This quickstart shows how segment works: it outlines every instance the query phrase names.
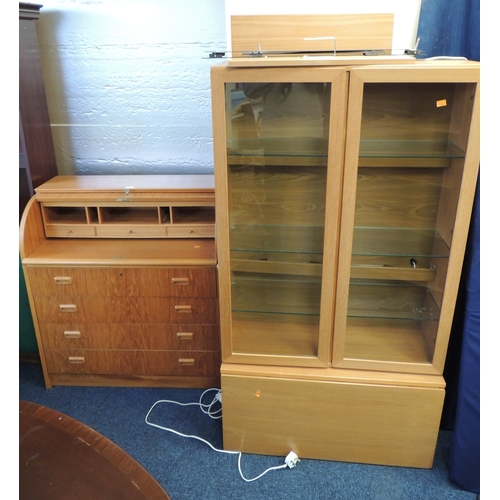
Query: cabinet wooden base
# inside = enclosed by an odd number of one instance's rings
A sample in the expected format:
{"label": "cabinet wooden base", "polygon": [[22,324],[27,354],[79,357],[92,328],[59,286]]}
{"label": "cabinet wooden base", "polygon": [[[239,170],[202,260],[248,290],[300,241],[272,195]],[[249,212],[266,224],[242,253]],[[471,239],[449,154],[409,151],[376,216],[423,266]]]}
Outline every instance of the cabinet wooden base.
{"label": "cabinet wooden base", "polygon": [[[223,431],[224,449],[259,454],[285,456],[292,450],[301,458],[328,460],[423,468],[432,468],[445,392],[442,376],[433,377],[436,385],[432,387],[432,378],[426,375],[421,388],[413,384],[418,377],[413,375],[411,385],[392,385],[385,377],[373,378],[366,384],[367,375],[360,372],[357,382],[355,372],[348,382],[341,374],[336,378],[334,369],[322,370],[310,369],[311,377],[303,376],[307,373],[304,369],[301,376],[297,371],[278,377],[231,375],[231,367],[223,364],[223,374],[221,378],[223,407]],[[318,372],[328,372],[322,379]]]}

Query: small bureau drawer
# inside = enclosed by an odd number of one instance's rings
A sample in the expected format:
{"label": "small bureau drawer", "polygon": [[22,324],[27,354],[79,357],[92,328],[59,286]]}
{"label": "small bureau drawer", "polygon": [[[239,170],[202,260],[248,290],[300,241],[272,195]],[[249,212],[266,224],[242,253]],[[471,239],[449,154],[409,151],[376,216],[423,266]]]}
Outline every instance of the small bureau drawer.
{"label": "small bureau drawer", "polygon": [[215,229],[213,224],[211,225],[203,225],[183,226],[181,225],[177,226],[173,225],[166,228],[167,236],[171,237],[180,238],[214,238],[215,234]]}
{"label": "small bureau drawer", "polygon": [[45,350],[46,365],[49,373],[71,373],[105,375],[112,375],[116,374],[125,375],[150,376],[196,376],[209,377],[218,376],[220,372],[220,354],[216,352],[176,351],[115,350],[49,350]]}
{"label": "small bureau drawer", "polygon": [[40,331],[44,347],[50,349],[126,349],[149,350],[181,350],[216,351],[220,350],[219,329],[217,325],[209,324],[198,325],[194,324],[109,324],[71,323],[40,323]]}
{"label": "small bureau drawer", "polygon": [[81,296],[137,297],[217,297],[216,272],[215,268],[157,268],[153,267],[135,268],[89,268],[67,267],[54,268],[50,267],[31,267],[27,268],[31,289],[34,296],[41,296],[54,295],[62,297]]}
{"label": "small bureau drawer", "polygon": [[142,225],[100,225],[96,226],[96,234],[98,237],[119,238],[150,238],[159,237],[164,238],[166,235],[166,230],[164,226],[158,225],[149,225],[146,224]]}
{"label": "small bureau drawer", "polygon": [[96,230],[94,226],[74,225],[53,225],[45,224],[45,233],[47,237],[77,238],[84,237],[94,237],[96,234]]}

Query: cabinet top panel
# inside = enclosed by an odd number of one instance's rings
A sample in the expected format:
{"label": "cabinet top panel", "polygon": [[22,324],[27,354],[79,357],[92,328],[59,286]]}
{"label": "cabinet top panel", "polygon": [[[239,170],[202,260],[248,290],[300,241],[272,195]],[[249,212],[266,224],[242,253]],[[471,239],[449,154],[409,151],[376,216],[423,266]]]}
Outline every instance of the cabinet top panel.
{"label": "cabinet top panel", "polygon": [[227,65],[233,67],[286,67],[309,66],[341,66],[346,67],[367,65],[410,64],[414,64],[415,60],[413,56],[405,55],[388,55],[384,54],[375,56],[353,55],[344,55],[346,56],[315,54],[309,55],[274,55],[259,57],[235,57],[228,60]]}
{"label": "cabinet top panel", "polygon": [[258,57],[234,57],[218,65],[213,66],[212,69],[224,67],[235,68],[262,68],[285,67],[341,67],[349,70],[355,68],[367,68],[383,70],[389,67],[411,68],[416,70],[429,69],[455,70],[472,69],[480,70],[480,62],[458,59],[417,59],[412,55],[399,55],[383,54],[371,56],[367,55],[319,55],[274,55]]}
{"label": "cabinet top panel", "polygon": [[95,191],[122,192],[126,191],[169,192],[214,192],[214,175],[86,175],[84,176],[57,176],[36,188],[36,194],[61,193]]}

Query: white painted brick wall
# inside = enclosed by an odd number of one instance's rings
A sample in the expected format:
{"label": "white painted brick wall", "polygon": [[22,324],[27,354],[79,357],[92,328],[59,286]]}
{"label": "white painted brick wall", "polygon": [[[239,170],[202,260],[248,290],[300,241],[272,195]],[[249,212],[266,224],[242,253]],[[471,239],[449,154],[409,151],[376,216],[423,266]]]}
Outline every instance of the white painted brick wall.
{"label": "white painted brick wall", "polygon": [[44,76],[59,173],[63,175],[90,174],[136,174],[213,173],[213,158],[210,89],[210,66],[218,61],[208,59],[208,52],[226,48],[224,0],[45,0],[37,26]]}

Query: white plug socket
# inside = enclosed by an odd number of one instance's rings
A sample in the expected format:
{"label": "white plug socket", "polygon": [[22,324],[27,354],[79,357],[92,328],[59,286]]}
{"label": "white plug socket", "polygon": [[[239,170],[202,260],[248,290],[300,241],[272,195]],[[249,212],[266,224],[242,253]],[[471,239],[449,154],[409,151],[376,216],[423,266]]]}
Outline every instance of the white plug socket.
{"label": "white plug socket", "polygon": [[291,468],[295,467],[300,460],[297,455],[292,451],[291,450],[287,456],[286,456],[285,460],[285,464],[290,468]]}

